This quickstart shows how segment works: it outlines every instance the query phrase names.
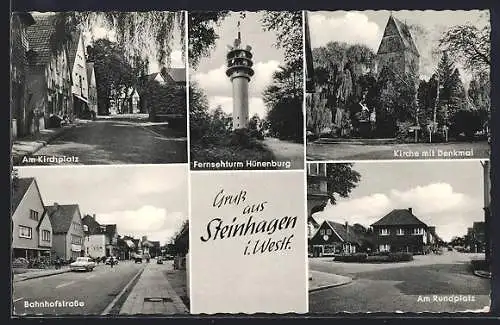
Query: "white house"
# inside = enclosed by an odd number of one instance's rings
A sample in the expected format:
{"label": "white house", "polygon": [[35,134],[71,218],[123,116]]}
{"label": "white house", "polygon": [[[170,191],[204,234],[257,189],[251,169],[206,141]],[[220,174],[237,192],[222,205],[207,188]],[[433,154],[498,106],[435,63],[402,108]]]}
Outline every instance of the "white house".
{"label": "white house", "polygon": [[52,244],[52,237],[53,233],[51,221],[46,215],[44,205],[36,180],[33,178],[18,178],[13,180],[12,209],[11,213],[12,219],[12,245],[14,257],[23,257],[29,259],[39,258],[44,255],[50,256]]}
{"label": "white house", "polygon": [[73,35],[73,39],[69,48],[69,64],[72,76],[72,91],[74,102],[74,112],[78,118],[85,110],[89,109],[89,89],[88,73],[86,63],[85,48],[82,33],[78,32]]}

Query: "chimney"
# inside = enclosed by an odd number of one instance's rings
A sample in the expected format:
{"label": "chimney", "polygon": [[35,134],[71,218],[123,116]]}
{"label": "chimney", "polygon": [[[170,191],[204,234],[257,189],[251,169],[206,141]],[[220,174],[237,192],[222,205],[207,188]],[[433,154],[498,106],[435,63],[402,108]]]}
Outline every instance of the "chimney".
{"label": "chimney", "polygon": [[412,208],[410,208],[412,207],[408,208],[409,213],[413,214],[412,213]]}
{"label": "chimney", "polygon": [[345,224],[346,232],[349,233],[349,230],[348,223],[346,220]]}
{"label": "chimney", "polygon": [[96,218],[96,214],[93,214],[92,217],[95,221]]}
{"label": "chimney", "polygon": [[57,202],[54,202],[53,205],[55,209],[58,209],[59,205]]}

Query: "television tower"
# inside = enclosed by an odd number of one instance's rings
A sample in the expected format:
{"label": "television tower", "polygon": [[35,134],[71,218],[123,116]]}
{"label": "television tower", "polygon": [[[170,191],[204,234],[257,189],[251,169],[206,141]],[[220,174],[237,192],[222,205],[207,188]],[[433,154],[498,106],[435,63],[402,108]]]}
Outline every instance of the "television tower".
{"label": "television tower", "polygon": [[251,48],[248,44],[244,49],[241,43],[240,23],[238,20],[238,37],[234,41],[233,45],[229,47],[229,51],[227,54],[227,64],[226,75],[230,78],[232,85],[233,109],[233,130],[244,129],[248,127],[249,117],[249,108],[248,89],[251,78],[254,74]]}

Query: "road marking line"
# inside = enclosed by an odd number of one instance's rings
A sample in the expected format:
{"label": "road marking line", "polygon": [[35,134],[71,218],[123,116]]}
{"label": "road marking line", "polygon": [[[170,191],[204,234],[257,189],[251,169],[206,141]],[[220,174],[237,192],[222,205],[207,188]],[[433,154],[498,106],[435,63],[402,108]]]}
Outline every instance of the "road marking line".
{"label": "road marking line", "polygon": [[56,290],[57,288],[61,288],[67,286],[68,286],[75,283],[77,281],[71,281],[69,282],[63,283],[57,286],[56,285]]}
{"label": "road marking line", "polygon": [[23,299],[25,298],[23,297],[13,300],[14,303]]}
{"label": "road marking line", "polygon": [[145,269],[143,266],[125,286],[121,291],[111,302],[104,310],[101,314],[102,315],[108,315],[114,306],[127,290],[129,288],[136,278],[140,276]]}

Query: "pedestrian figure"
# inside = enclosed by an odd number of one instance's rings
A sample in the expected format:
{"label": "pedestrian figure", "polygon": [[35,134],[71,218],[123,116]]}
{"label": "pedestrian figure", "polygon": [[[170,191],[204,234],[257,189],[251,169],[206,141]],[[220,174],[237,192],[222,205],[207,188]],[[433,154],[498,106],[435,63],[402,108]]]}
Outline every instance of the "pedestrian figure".
{"label": "pedestrian figure", "polygon": [[113,256],[111,256],[110,259],[110,265],[112,269],[115,263]]}

